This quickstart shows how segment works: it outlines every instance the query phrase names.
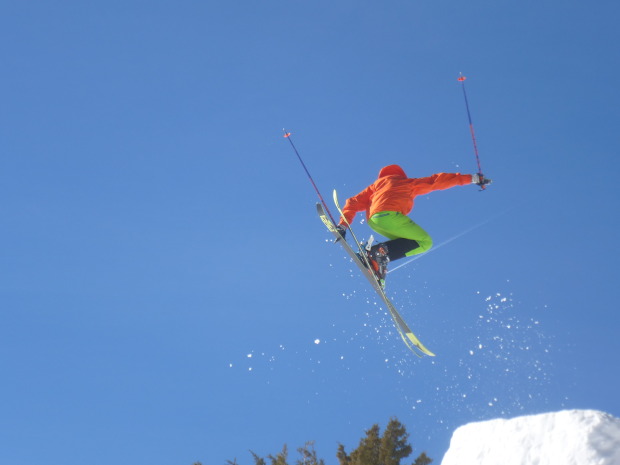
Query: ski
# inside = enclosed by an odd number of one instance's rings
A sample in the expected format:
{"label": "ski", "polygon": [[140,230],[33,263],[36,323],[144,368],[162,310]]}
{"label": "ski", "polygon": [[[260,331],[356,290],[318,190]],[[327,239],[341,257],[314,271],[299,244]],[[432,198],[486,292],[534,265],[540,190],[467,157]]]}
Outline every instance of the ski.
{"label": "ski", "polygon": [[[317,213],[327,228],[334,236],[338,242],[355,263],[384,303],[387,308],[397,330],[406,345],[416,356],[421,357],[424,355],[431,356],[436,355],[424,346],[410,329],[387,295],[375,276],[370,270],[370,268],[365,251],[349,225],[349,232],[359,252],[359,256],[353,248],[339,234],[335,225],[326,212],[322,203],[317,203]],[[333,193],[335,203],[340,215],[344,218],[338,201],[336,189]],[[365,263],[360,260],[361,256]]]}

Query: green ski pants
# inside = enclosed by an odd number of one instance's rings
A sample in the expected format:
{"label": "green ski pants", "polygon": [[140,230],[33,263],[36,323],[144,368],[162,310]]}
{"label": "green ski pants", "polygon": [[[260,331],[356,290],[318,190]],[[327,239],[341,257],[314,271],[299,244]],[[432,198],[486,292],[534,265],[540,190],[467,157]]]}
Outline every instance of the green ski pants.
{"label": "green ski pants", "polygon": [[382,211],[374,214],[369,220],[369,226],[376,232],[390,239],[404,238],[416,241],[420,246],[405,253],[405,257],[419,254],[428,251],[433,245],[432,239],[426,231],[410,219],[409,217],[398,212],[390,211]]}

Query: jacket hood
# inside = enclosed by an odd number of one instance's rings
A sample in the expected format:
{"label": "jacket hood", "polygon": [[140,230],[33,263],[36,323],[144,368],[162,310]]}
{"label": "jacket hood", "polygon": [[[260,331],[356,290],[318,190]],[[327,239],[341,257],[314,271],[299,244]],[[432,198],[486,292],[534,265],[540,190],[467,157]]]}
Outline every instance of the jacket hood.
{"label": "jacket hood", "polygon": [[380,178],[390,176],[396,176],[400,177],[407,178],[407,176],[402,168],[398,165],[390,165],[384,167],[380,170],[378,178]]}

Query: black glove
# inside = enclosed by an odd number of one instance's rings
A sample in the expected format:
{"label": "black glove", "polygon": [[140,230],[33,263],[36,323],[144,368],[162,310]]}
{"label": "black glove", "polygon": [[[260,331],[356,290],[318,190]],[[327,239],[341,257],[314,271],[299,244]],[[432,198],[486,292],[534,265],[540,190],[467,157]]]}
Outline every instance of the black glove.
{"label": "black glove", "polygon": [[484,177],[485,176],[481,173],[477,174],[473,174],[472,177],[472,183],[476,184],[482,187],[484,187],[484,186],[492,183],[492,180],[488,178]]}
{"label": "black glove", "polygon": [[[342,240],[343,239],[344,241],[346,234],[346,227],[345,227],[342,225],[338,225],[336,228],[337,231],[340,235]],[[337,239],[337,241],[339,240],[341,239]]]}

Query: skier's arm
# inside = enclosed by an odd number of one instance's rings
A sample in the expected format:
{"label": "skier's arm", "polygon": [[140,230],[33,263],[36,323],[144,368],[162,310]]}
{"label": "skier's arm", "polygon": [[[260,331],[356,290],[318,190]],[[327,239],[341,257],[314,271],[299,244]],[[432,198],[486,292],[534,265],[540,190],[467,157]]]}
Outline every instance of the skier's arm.
{"label": "skier's arm", "polygon": [[472,184],[472,175],[468,174],[452,173],[439,173],[429,177],[413,179],[412,180],[411,186],[416,195],[421,195],[438,190],[442,190],[461,185]]}
{"label": "skier's arm", "polygon": [[343,208],[344,219],[341,217],[339,224],[345,227],[352,222],[357,212],[369,210],[370,202],[370,198],[372,190],[372,186],[370,186],[355,196],[348,198]]}

